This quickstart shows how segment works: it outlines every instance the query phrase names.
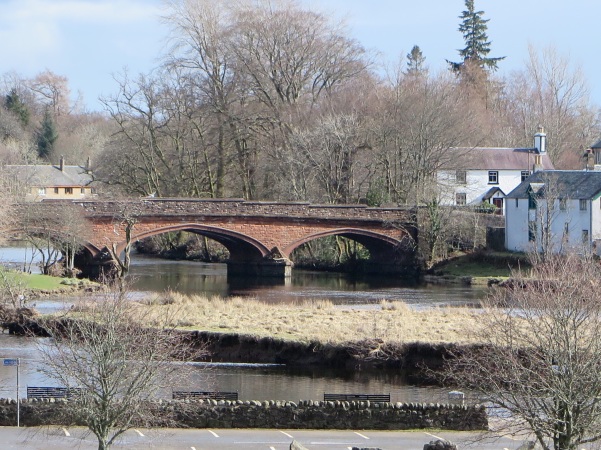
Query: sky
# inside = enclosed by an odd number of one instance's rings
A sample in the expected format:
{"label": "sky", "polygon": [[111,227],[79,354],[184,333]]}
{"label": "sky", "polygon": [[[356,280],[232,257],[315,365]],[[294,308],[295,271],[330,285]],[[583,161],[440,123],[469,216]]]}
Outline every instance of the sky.
{"label": "sky", "polygon": [[[166,50],[168,28],[160,19],[164,11],[162,0],[0,0],[0,75],[12,72],[28,79],[45,70],[67,77],[73,96],[80,93],[89,112],[103,110],[98,97],[114,94],[118,89],[114,77],[126,69],[132,75],[147,73],[159,64],[160,57]],[[488,37],[492,43],[490,57],[506,56],[499,64],[498,74],[502,76],[523,68],[528,57],[528,45],[540,50],[552,46],[562,55],[568,57],[574,68],[581,66],[588,82],[594,104],[601,106],[601,39],[598,35],[598,19],[601,15],[601,0],[475,0],[476,9],[484,11],[484,18],[488,20]],[[419,45],[431,71],[444,70],[446,59],[458,61],[458,48],[463,47],[463,38],[458,30],[460,13],[465,9],[464,0],[300,0],[302,4],[323,12],[336,19],[345,19],[351,36],[359,41],[366,49],[378,54],[378,60],[391,66],[408,53],[414,45]]]}

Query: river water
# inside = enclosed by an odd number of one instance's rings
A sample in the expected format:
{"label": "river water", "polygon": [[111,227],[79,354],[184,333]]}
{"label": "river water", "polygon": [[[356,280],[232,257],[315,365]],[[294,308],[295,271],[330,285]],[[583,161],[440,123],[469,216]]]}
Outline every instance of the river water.
{"label": "river water", "polygon": [[[424,308],[478,302],[485,294],[485,290],[461,286],[408,285],[391,278],[376,277],[359,279],[340,274],[294,270],[289,280],[268,280],[228,278],[225,265],[180,261],[168,261],[135,255],[132,261],[131,274],[132,288],[139,293],[159,292],[169,289],[183,293],[228,296],[250,296],[270,303],[321,299],[331,301],[336,304],[359,308],[377,304],[383,300],[404,302],[418,308]],[[173,386],[174,389],[236,391],[243,400],[278,400],[323,399],[323,393],[390,393],[392,401],[413,402],[436,402],[445,401],[447,393],[446,389],[407,386],[398,374],[390,372],[354,372],[306,368],[293,368],[277,365],[233,364],[197,364],[197,373],[189,382],[189,386]],[[0,338],[0,358],[22,358],[19,372],[20,395],[24,396],[26,386],[54,386],[54,382],[46,379],[38,372],[41,362],[37,347],[41,341],[2,334]],[[15,397],[17,371],[14,366],[0,366],[0,397]],[[0,260],[21,266],[26,255],[23,248],[0,249]],[[55,298],[38,302],[37,306],[43,313],[70,305],[68,299]]]}

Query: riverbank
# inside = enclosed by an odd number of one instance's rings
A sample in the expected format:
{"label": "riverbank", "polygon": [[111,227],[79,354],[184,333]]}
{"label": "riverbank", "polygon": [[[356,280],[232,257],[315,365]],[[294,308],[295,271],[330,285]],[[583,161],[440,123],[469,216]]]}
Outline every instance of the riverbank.
{"label": "riverbank", "polygon": [[483,251],[468,253],[458,253],[443,261],[436,264],[425,273],[424,281],[431,283],[446,284],[483,285],[489,286],[497,284],[509,279],[514,271],[530,269],[531,265],[527,255],[519,253]]}

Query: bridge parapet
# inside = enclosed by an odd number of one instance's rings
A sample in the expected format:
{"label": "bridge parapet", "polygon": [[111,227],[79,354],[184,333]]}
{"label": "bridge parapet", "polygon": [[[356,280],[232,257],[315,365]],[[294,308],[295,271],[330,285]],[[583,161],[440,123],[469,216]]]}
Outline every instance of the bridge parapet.
{"label": "bridge parapet", "polygon": [[145,216],[193,216],[204,215],[208,216],[257,217],[274,217],[283,216],[289,218],[308,218],[399,221],[406,223],[414,222],[415,208],[376,208],[363,205],[318,205],[302,202],[270,202],[248,201],[240,199],[135,199],[137,200],[101,201],[75,201],[86,211],[86,215],[96,217],[113,217],[119,210],[127,209],[136,215]]}

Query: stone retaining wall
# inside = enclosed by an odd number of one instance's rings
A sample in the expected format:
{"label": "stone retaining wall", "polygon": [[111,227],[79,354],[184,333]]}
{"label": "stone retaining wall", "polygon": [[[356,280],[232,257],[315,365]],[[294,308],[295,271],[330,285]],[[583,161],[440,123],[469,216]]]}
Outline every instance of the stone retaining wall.
{"label": "stone retaining wall", "polygon": [[[483,406],[469,406],[411,403],[377,403],[366,401],[336,402],[306,401],[293,402],[285,401],[247,401],[185,400],[183,401],[160,401],[152,404],[156,409],[156,426],[167,423],[171,427],[194,428],[276,428],[299,429],[365,429],[394,430],[435,428],[453,430],[486,430],[488,426],[487,414]],[[65,422],[69,414],[69,402],[65,400],[22,400],[20,422],[25,426],[54,425],[73,425]],[[0,402],[0,426],[10,426],[16,424],[16,401],[3,398]]]}

